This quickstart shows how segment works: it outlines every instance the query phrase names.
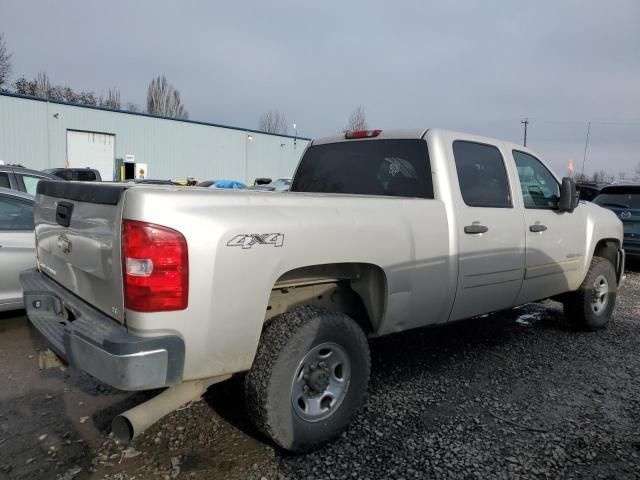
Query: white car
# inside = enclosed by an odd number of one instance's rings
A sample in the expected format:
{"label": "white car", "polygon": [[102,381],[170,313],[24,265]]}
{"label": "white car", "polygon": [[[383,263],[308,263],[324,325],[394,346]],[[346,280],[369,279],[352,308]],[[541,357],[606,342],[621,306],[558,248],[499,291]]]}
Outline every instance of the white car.
{"label": "white car", "polygon": [[269,183],[265,184],[260,184],[250,187],[250,190],[277,191],[288,191],[291,186],[292,178],[288,177],[282,177],[274,180]]}
{"label": "white car", "polygon": [[282,177],[284,178],[279,178],[270,183],[269,186],[273,187],[275,191],[286,191],[290,189],[292,178],[286,177]]}
{"label": "white car", "polygon": [[0,277],[0,311],[5,311],[23,308],[22,288],[19,281],[19,273],[28,268],[32,268],[36,265],[35,252],[35,242],[33,222],[33,214],[34,196],[27,193],[0,187],[0,263],[2,270]]}

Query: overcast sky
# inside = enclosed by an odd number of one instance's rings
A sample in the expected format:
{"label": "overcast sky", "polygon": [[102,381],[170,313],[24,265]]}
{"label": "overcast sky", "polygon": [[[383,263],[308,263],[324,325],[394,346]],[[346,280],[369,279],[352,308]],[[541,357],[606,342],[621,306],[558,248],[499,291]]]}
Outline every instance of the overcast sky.
{"label": "overcast sky", "polygon": [[64,1],[0,0],[0,28],[13,55],[13,77],[46,71],[54,83],[100,93],[113,86],[120,88],[123,100],[144,105],[147,85],[152,78],[163,73],[180,91],[192,119],[255,129],[260,114],[271,107],[282,110],[290,124],[297,123],[299,135],[314,137],[335,133],[345,126],[351,110],[362,104],[370,127],[444,127],[522,142],[522,118],[529,117],[529,145],[565,174],[568,158],[581,168],[588,120],[593,121],[585,171],[603,168],[616,176],[621,171],[631,172],[640,159],[640,0],[512,1],[376,1],[358,2],[250,1],[236,2],[182,1]]}

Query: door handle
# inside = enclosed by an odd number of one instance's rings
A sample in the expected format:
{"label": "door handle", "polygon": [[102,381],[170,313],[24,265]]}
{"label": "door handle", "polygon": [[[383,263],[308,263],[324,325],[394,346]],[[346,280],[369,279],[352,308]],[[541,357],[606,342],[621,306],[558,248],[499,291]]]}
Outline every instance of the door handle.
{"label": "door handle", "polygon": [[485,233],[488,231],[488,227],[481,225],[477,223],[473,223],[475,224],[469,225],[464,227],[464,232],[467,234],[478,234]]}
{"label": "door handle", "polygon": [[538,224],[534,224],[529,227],[529,230],[534,233],[546,231],[547,229],[548,228],[544,225]]}

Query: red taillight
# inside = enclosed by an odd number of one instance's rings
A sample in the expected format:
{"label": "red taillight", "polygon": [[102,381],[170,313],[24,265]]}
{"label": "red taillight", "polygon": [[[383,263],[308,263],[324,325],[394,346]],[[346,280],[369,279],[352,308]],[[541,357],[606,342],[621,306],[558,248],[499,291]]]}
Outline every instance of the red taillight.
{"label": "red taillight", "polygon": [[188,250],[186,240],[180,232],[163,226],[139,221],[123,220],[122,243],[125,308],[141,312],[154,312],[186,309],[188,303]]}
{"label": "red taillight", "polygon": [[368,138],[377,137],[382,131],[380,128],[375,130],[366,130],[352,131],[348,131],[344,134],[346,139],[355,139]]}

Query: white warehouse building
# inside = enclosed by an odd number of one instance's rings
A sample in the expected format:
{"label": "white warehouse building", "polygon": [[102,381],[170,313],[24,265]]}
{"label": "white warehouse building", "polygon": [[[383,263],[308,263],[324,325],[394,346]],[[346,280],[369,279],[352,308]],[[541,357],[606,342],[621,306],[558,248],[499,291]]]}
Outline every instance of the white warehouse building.
{"label": "white warehouse building", "polygon": [[259,177],[290,177],[310,139],[294,136],[264,133],[259,131],[190,120],[181,120],[91,106],[73,104],[0,92],[0,160],[6,164],[18,164],[37,170],[60,167],[91,167],[99,170],[104,181],[124,178],[143,178],[185,180],[188,176],[200,180],[229,179],[250,182]]}

